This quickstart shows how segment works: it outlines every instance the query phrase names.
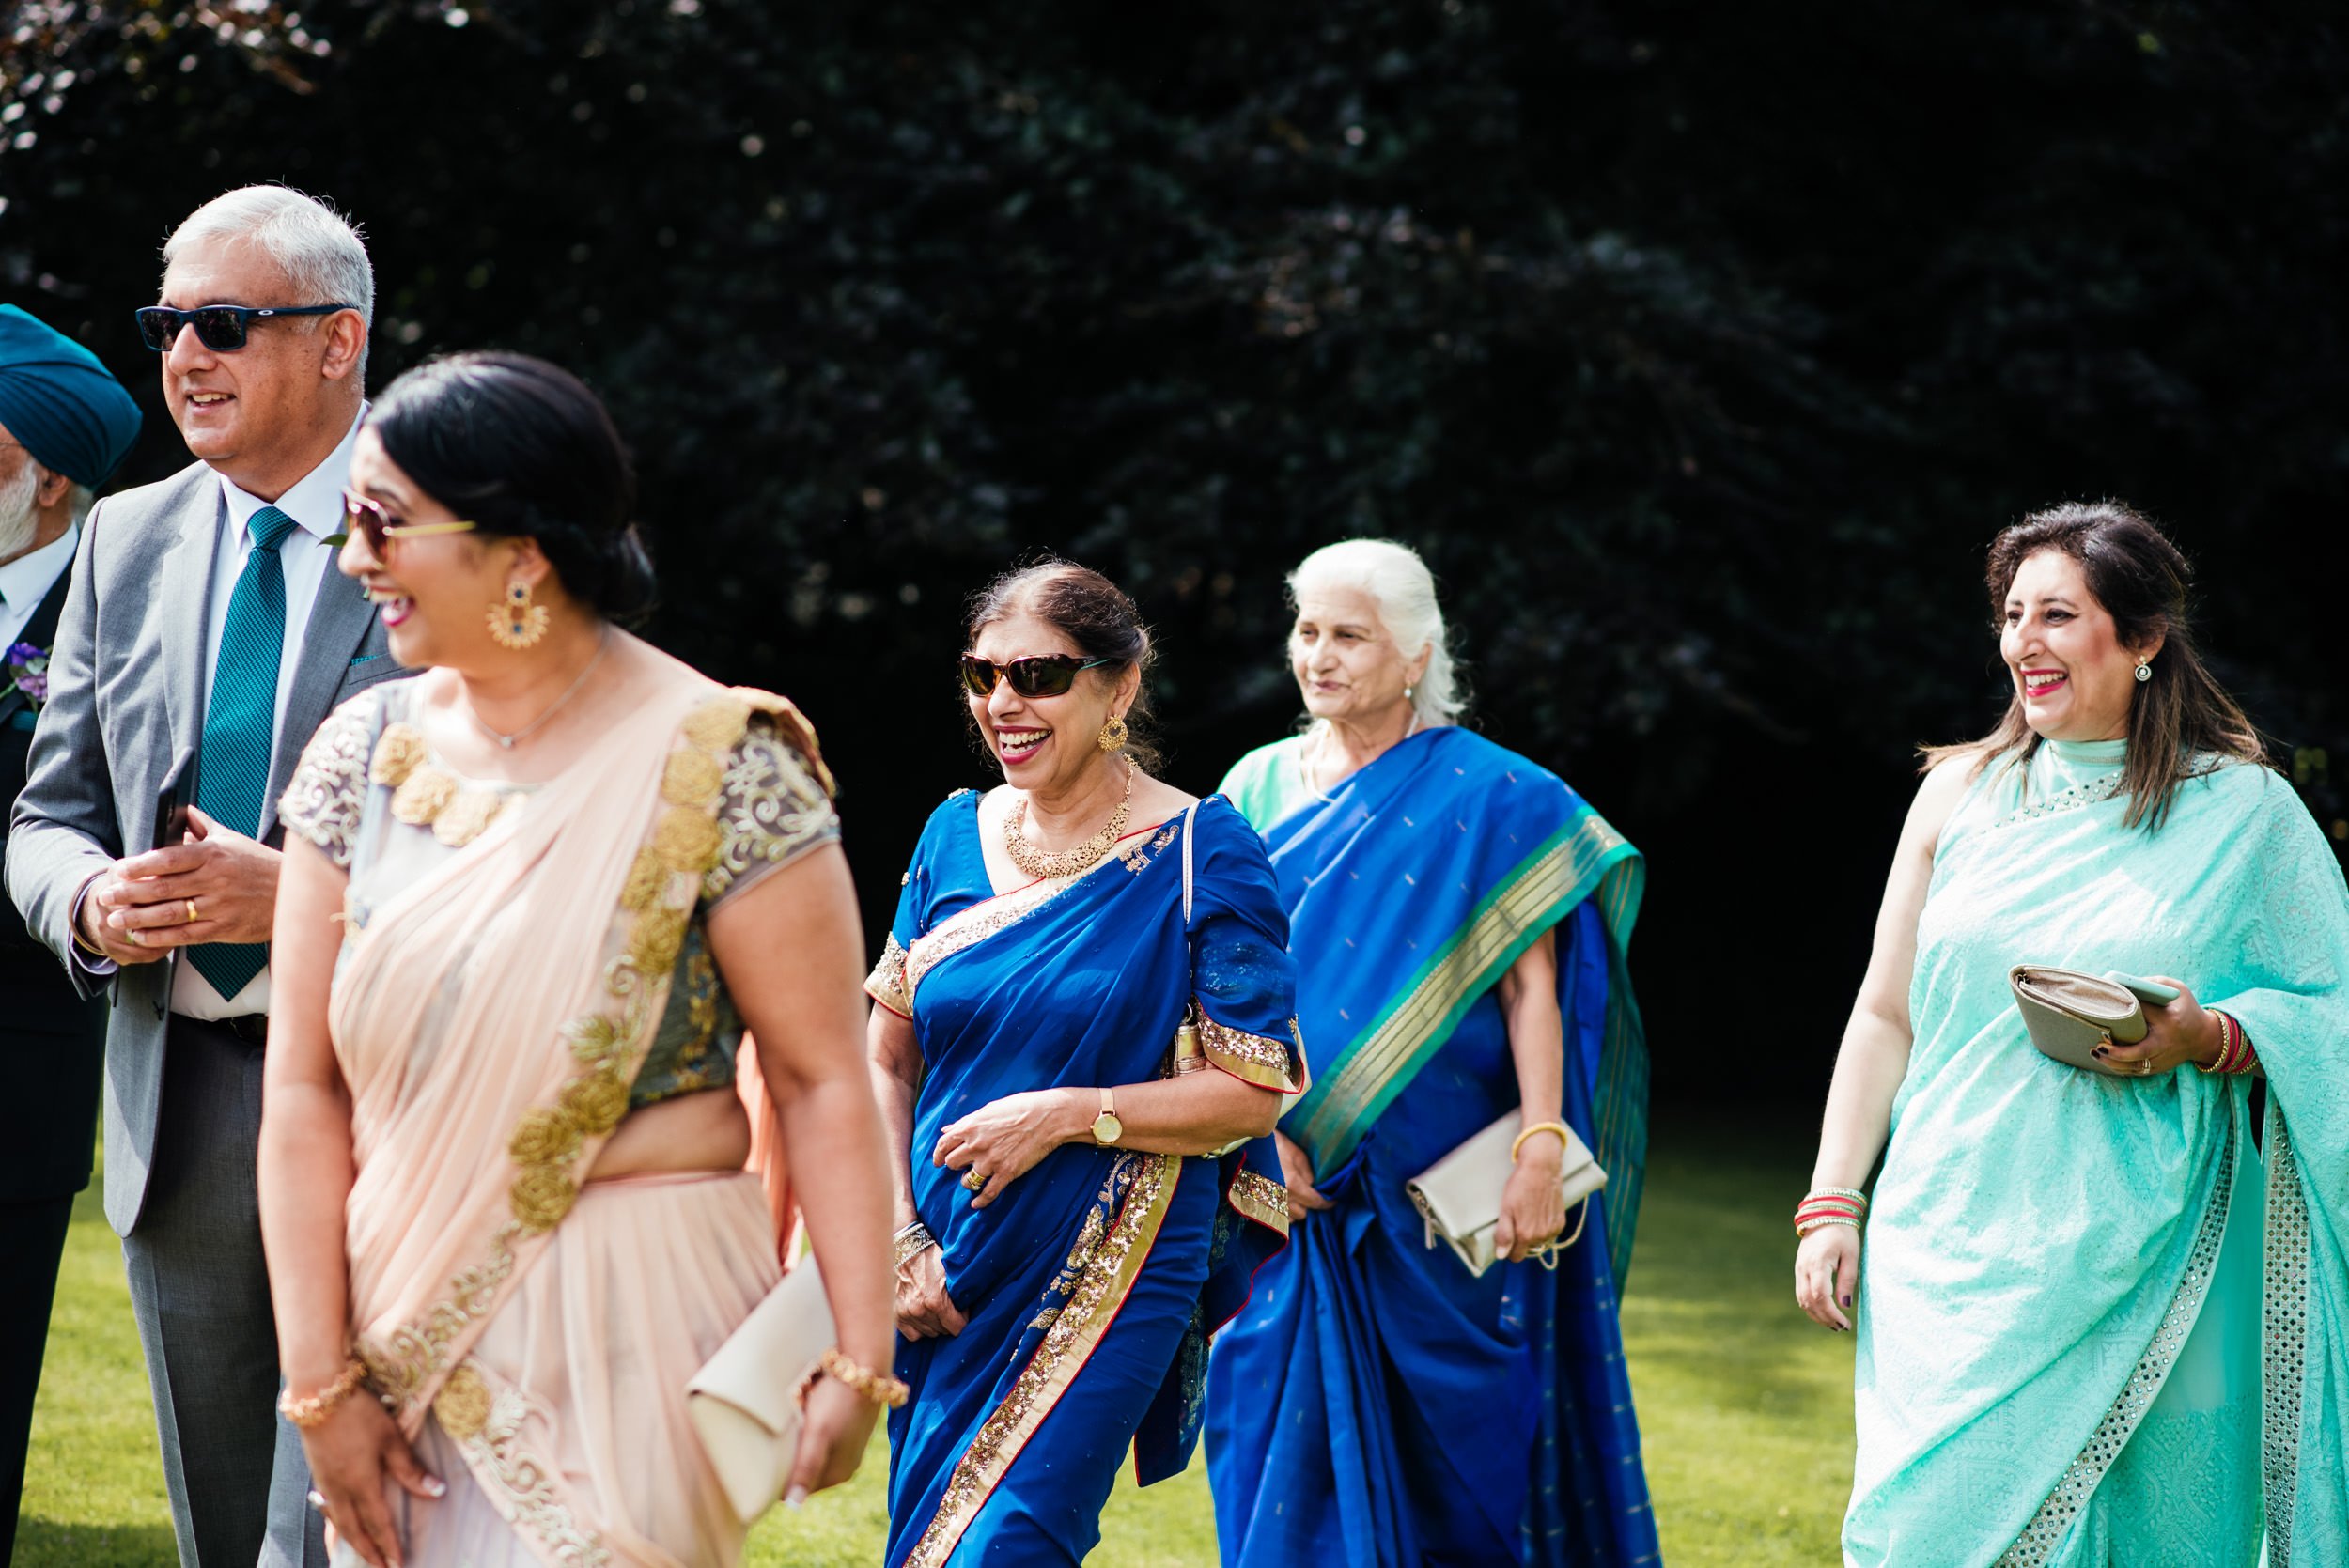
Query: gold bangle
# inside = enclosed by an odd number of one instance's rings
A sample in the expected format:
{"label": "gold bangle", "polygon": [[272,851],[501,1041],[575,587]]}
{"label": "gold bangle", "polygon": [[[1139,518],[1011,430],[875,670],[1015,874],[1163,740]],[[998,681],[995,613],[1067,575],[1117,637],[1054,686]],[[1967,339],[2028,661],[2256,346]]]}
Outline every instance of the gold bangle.
{"label": "gold bangle", "polygon": [[893,1244],[893,1267],[902,1268],[922,1251],[938,1245],[935,1238],[921,1222],[917,1221],[901,1229],[895,1234]]}
{"label": "gold bangle", "polygon": [[835,1346],[825,1349],[818,1359],[818,1372],[811,1373],[796,1391],[795,1398],[803,1405],[807,1391],[819,1374],[827,1374],[872,1402],[892,1410],[902,1407],[910,1397],[910,1387],[901,1380],[875,1372],[849,1359]]}
{"label": "gold bangle", "polygon": [[1510,1158],[1513,1165],[1517,1161],[1523,1144],[1531,1138],[1544,1132],[1555,1133],[1561,1142],[1562,1150],[1570,1146],[1573,1136],[1570,1128],[1560,1121],[1546,1121],[1525,1128],[1517,1134],[1511,1146]]}
{"label": "gold bangle", "polygon": [[353,1358],[332,1383],[314,1394],[297,1397],[288,1389],[281,1394],[277,1409],[298,1429],[308,1430],[321,1424],[341,1403],[359,1388],[369,1374],[364,1361]]}

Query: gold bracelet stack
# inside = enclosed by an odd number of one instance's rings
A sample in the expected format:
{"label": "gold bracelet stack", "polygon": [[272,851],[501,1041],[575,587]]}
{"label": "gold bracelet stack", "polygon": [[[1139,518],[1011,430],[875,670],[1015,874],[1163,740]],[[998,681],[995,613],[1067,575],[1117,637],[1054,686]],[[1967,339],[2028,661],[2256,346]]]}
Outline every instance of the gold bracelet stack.
{"label": "gold bracelet stack", "polygon": [[922,1222],[918,1220],[899,1229],[893,1237],[893,1267],[902,1268],[914,1257],[927,1249],[938,1246],[936,1239]]}
{"label": "gold bracelet stack", "polygon": [[910,1388],[905,1382],[864,1367],[851,1360],[835,1346],[827,1348],[818,1358],[818,1371],[811,1373],[795,1392],[795,1397],[801,1405],[817,1375],[828,1374],[874,1403],[892,1410],[902,1407],[910,1397]]}
{"label": "gold bracelet stack", "polygon": [[1563,1123],[1556,1121],[1545,1121],[1527,1127],[1520,1131],[1513,1141],[1510,1154],[1511,1163],[1515,1163],[1524,1143],[1530,1139],[1544,1132],[1553,1133],[1559,1140],[1563,1149],[1571,1146],[1572,1132]]}
{"label": "gold bracelet stack", "polygon": [[1865,1194],[1856,1189],[1833,1187],[1813,1188],[1798,1205],[1794,1223],[1797,1237],[1807,1235],[1811,1231],[1831,1225],[1860,1229],[1869,1202]]}
{"label": "gold bracelet stack", "polygon": [[353,1358],[332,1383],[312,1395],[296,1397],[289,1389],[281,1394],[277,1408],[296,1428],[307,1430],[321,1424],[338,1405],[363,1384],[367,1375],[367,1369],[363,1361]]}

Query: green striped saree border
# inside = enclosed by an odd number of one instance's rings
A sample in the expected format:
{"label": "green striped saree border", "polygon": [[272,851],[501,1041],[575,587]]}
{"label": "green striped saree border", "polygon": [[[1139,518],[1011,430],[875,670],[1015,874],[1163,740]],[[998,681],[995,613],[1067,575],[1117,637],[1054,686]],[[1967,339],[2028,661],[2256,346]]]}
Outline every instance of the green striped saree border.
{"label": "green striped saree border", "polygon": [[1618,1281],[1627,1264],[1644,1159],[1647,1063],[1641,1025],[1622,959],[1643,892],[1645,869],[1637,850],[1599,815],[1586,807],[1527,857],[1365,1029],[1299,1103],[1297,1139],[1321,1171],[1332,1169],[1349,1156],[1370,1127],[1449,1038],[1469,1007],[1499,979],[1532,941],[1595,890],[1610,940],[1610,983],[1598,1089],[1597,1158],[1610,1176],[1606,1208]]}

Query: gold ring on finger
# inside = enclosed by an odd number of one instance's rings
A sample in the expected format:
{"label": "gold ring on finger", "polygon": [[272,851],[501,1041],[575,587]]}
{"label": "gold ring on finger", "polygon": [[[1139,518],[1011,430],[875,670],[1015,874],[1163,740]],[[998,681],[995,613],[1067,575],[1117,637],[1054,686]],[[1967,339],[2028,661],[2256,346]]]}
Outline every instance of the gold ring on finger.
{"label": "gold ring on finger", "polygon": [[199,918],[196,898],[191,897],[186,900],[186,924],[195,924]]}
{"label": "gold ring on finger", "polygon": [[964,1174],[960,1179],[960,1184],[974,1194],[983,1190],[987,1184],[988,1178],[974,1168]]}

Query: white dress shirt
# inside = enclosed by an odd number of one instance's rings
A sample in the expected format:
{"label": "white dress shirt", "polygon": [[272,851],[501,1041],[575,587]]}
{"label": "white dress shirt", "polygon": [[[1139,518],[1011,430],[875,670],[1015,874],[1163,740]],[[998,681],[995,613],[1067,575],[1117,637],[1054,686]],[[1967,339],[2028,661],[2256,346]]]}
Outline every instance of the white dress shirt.
{"label": "white dress shirt", "polygon": [[15,643],[47,594],[71,564],[81,530],[76,522],[56,539],[0,566],[0,651]]}
{"label": "white dress shirt", "polygon": [[[360,424],[357,420],[330,456],[272,504],[253,496],[221,475],[227,521],[216,531],[199,704],[209,706],[210,679],[223,639],[230,598],[253,544],[249,521],[264,505],[272,505],[296,523],[278,548],[286,592],[286,632],[279,663],[274,724],[281,728],[313,606],[334,566],[336,549],[326,542],[344,527],[344,492]],[[170,1010],[197,1019],[218,1019],[268,1011],[270,974],[266,967],[233,999],[224,999],[192,964],[181,961],[173,981]],[[272,760],[278,751],[273,731]]]}

